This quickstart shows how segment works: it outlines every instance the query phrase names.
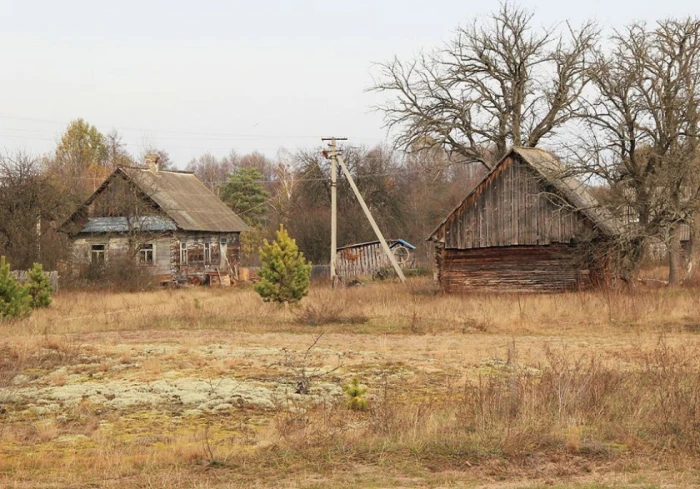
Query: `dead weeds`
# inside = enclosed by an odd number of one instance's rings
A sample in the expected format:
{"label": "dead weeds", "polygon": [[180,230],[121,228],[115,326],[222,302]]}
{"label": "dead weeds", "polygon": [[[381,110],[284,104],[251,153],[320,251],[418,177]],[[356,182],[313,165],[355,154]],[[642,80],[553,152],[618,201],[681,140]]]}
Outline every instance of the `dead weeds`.
{"label": "dead weeds", "polygon": [[[78,381],[102,390],[70,406],[51,407],[45,398],[0,408],[0,487],[98,486],[103,487],[193,487],[317,486],[356,487],[358,472],[367,484],[415,486],[458,485],[468,480],[485,487],[507,483],[518,487],[552,485],[564,480],[583,485],[605,481],[608,473],[622,481],[632,471],[651,470],[650,482],[667,466],[692,475],[700,458],[700,355],[695,324],[700,322],[700,300],[695,290],[604,291],[553,295],[441,295],[427,281],[417,280],[408,287],[385,283],[334,291],[320,286],[295,314],[262,303],[250,290],[200,289],[110,295],[68,291],[57,295],[54,305],[25,321],[1,326],[4,338],[0,345],[0,389],[7,391],[35,383],[45,389],[62,389]],[[163,379],[176,383],[185,377],[210,386],[258,384],[267,388],[290,386],[272,400],[272,408],[224,400],[200,410],[178,403],[113,408],[106,387],[115,381],[143,389]],[[307,402],[307,395],[293,393],[299,381],[339,367],[322,380],[338,387],[356,377],[367,387],[367,411],[349,411],[337,395]],[[697,479],[679,477],[677,487],[694,487]]]}

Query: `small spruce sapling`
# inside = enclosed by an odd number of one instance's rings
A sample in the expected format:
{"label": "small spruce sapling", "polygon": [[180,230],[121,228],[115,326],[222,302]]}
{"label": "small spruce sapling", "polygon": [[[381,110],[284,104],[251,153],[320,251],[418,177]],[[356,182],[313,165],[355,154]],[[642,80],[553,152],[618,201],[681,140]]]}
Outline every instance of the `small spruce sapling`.
{"label": "small spruce sapling", "polygon": [[259,274],[261,278],[260,282],[254,286],[254,290],[262,297],[265,302],[294,303],[299,301],[308,294],[308,290],[310,279],[311,264],[306,260],[302,252],[298,250],[295,240],[291,238],[282,225],[276,234],[276,240],[270,243],[266,239],[260,250],[260,257],[262,264]]}
{"label": "small spruce sapling", "polygon": [[17,282],[17,280],[10,273],[10,266],[6,261],[4,255],[0,259],[0,320],[7,318],[22,318],[31,315],[31,299],[27,289]]}
{"label": "small spruce sapling", "polygon": [[34,263],[28,274],[28,280],[26,284],[26,287],[30,296],[30,303],[32,308],[48,307],[52,301],[51,295],[54,290],[46,273],[44,273],[42,265],[39,263]]}
{"label": "small spruce sapling", "polygon": [[368,405],[368,400],[363,396],[367,393],[367,388],[361,385],[356,377],[349,383],[342,387],[347,396],[346,407],[352,410],[362,411],[367,409]]}

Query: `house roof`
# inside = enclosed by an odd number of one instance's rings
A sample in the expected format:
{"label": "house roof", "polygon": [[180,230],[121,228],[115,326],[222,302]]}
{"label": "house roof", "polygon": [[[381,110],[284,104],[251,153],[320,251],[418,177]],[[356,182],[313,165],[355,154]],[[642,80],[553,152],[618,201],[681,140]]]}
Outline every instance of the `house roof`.
{"label": "house roof", "polygon": [[572,208],[586,216],[603,234],[610,236],[616,236],[620,234],[619,224],[616,219],[600,206],[598,202],[586,189],[584,183],[571,175],[566,168],[553,154],[538,148],[513,147],[472,190],[465,198],[437,227],[431,234],[428,240],[433,239],[440,229],[454,212],[458,209],[474,194],[481,191],[488,182],[490,176],[508,161],[509,157],[516,155],[537,172],[542,179],[556,189]]}
{"label": "house roof", "polygon": [[[242,219],[227,206],[215,195],[192,173],[165,171],[154,171],[147,169],[122,167],[115,170],[62,227],[66,229],[68,223],[75,221],[94,200],[99,197],[115,178],[122,177],[136,185],[173,222],[177,229],[188,231],[221,232],[241,232],[249,229]],[[85,225],[80,232],[111,232],[107,229],[113,225],[119,227],[117,222],[87,220]]]}
{"label": "house roof", "polygon": [[[407,248],[412,250],[415,249],[415,246],[408,242],[402,239],[387,239],[386,241],[390,248],[392,248],[397,245],[402,245]],[[376,245],[380,241],[376,240],[374,241],[366,242],[351,244],[336,248],[338,251],[346,249],[362,247],[370,245]]]}
{"label": "house roof", "polygon": [[173,220],[166,217],[156,216],[140,216],[135,218],[129,223],[127,217],[99,217],[89,218],[87,224],[82,228],[81,233],[116,233],[127,232],[130,230],[138,230],[148,232],[160,232],[177,230],[177,227]]}
{"label": "house roof", "polygon": [[120,170],[162,209],[168,216],[174,220],[179,229],[190,231],[239,232],[248,230],[248,226],[227,206],[215,195],[193,174],[189,173],[162,171],[154,172],[148,169],[136,168],[121,168]]}

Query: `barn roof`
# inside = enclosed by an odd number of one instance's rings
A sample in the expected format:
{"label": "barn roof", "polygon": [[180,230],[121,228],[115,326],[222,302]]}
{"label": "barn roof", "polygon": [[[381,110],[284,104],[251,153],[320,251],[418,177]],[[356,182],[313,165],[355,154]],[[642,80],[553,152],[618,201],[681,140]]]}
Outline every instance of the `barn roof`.
{"label": "barn roof", "polygon": [[[248,226],[192,173],[165,171],[153,171],[149,169],[121,167],[115,170],[61,228],[66,230],[68,224],[77,220],[94,200],[117,178],[122,177],[135,185],[168,217],[173,221],[177,229],[188,231],[219,232],[239,232],[248,230]],[[100,221],[86,220],[81,232],[106,232],[108,226],[117,222],[108,223]]]}
{"label": "barn roof", "polygon": [[[415,246],[408,242],[402,239],[387,239],[386,241],[390,248],[391,248],[397,245],[402,245],[407,248],[412,250],[416,248]],[[350,244],[337,248],[338,251],[346,249],[356,248],[363,247],[371,245],[376,245],[380,241],[376,240],[374,241],[364,242],[360,243]]]}
{"label": "barn roof", "polygon": [[586,189],[584,183],[571,175],[566,168],[552,153],[536,148],[513,147],[472,190],[467,196],[437,227],[427,240],[434,239],[439,230],[444,226],[451,215],[458,209],[474,194],[481,191],[488,184],[490,175],[498,170],[500,166],[505,164],[511,156],[515,155],[535,170],[542,179],[556,189],[572,208],[586,216],[603,234],[610,236],[620,235],[619,225],[614,217],[609,214]]}

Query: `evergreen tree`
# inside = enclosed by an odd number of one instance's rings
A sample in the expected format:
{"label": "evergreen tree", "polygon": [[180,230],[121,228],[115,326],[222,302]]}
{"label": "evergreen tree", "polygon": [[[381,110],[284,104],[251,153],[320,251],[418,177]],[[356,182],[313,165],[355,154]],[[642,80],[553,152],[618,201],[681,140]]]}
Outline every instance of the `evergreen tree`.
{"label": "evergreen tree", "polygon": [[358,378],[354,378],[351,382],[342,388],[348,397],[346,400],[346,405],[349,409],[361,411],[368,409],[368,400],[364,397],[367,391],[367,388],[361,385]]}
{"label": "evergreen tree", "polygon": [[48,276],[44,273],[42,265],[39,263],[34,263],[28,274],[28,280],[26,286],[28,292],[30,296],[30,303],[32,308],[48,307],[52,301],[51,295],[53,289]]}
{"label": "evergreen tree", "polygon": [[282,225],[276,234],[276,240],[270,243],[266,239],[260,250],[260,257],[262,264],[260,272],[261,280],[254,288],[265,302],[292,303],[297,302],[307,295],[310,279],[311,264],[305,258],[303,254],[298,250],[295,240],[291,238]]}
{"label": "evergreen tree", "polygon": [[7,318],[22,318],[30,315],[31,311],[31,301],[27,289],[22,286],[10,273],[10,266],[6,261],[4,255],[0,259],[0,320]]}
{"label": "evergreen tree", "polygon": [[269,197],[269,193],[265,189],[262,183],[264,177],[261,171],[256,167],[251,166],[247,167],[240,167],[230,174],[227,183],[221,188],[221,198],[225,202],[249,225],[256,228],[261,228],[266,222],[268,209],[266,203]]}

